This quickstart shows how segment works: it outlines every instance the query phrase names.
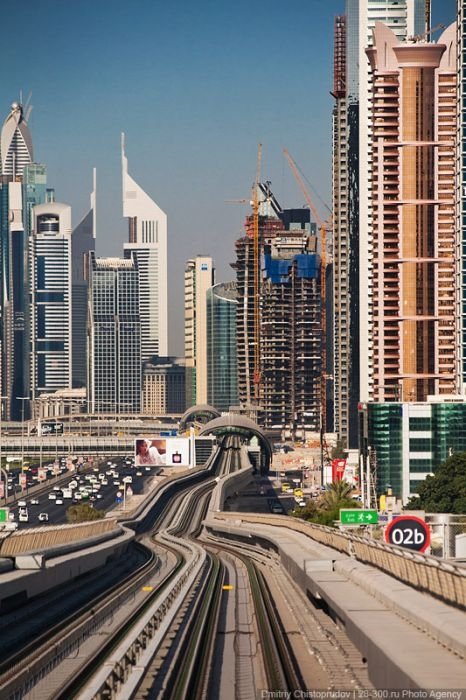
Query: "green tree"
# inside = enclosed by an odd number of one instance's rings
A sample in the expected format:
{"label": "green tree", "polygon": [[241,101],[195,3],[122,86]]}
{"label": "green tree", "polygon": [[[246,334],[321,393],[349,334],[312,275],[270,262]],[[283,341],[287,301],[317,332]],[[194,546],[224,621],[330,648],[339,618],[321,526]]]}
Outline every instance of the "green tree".
{"label": "green tree", "polygon": [[326,491],[317,499],[311,499],[304,508],[296,509],[292,514],[296,517],[315,523],[329,526],[333,526],[335,522],[339,520],[339,512],[341,508],[359,508],[361,504],[350,497],[354,488],[345,481],[336,481],[331,483]]}
{"label": "green tree", "polygon": [[66,512],[66,518],[69,523],[79,523],[101,519],[105,517],[105,511],[101,510],[95,509],[89,504],[84,504],[71,505]]}
{"label": "green tree", "polygon": [[433,476],[429,476],[418,486],[418,496],[411,498],[406,507],[411,510],[417,509],[432,513],[449,513],[462,514],[466,513],[466,452],[454,454],[439,466]]}
{"label": "green tree", "polygon": [[340,439],[337,440],[336,445],[332,448],[331,453],[331,457],[332,459],[336,459],[345,458],[346,456],[347,451],[346,449],[344,440],[340,438]]}
{"label": "green tree", "polygon": [[339,480],[331,483],[321,497],[322,505],[325,509],[330,510],[334,509],[340,502],[348,500],[354,489],[349,483],[343,480]]}

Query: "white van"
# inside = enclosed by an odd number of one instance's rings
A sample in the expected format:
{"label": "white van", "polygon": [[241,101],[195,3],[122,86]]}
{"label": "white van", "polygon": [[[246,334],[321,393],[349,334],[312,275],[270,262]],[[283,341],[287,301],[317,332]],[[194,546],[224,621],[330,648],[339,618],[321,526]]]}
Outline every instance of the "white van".
{"label": "white van", "polygon": [[18,518],[19,522],[27,522],[29,521],[29,517],[28,512],[26,509],[19,511]]}
{"label": "white van", "polygon": [[63,488],[62,492],[64,500],[65,499],[69,499],[73,498],[73,492],[71,488]]}

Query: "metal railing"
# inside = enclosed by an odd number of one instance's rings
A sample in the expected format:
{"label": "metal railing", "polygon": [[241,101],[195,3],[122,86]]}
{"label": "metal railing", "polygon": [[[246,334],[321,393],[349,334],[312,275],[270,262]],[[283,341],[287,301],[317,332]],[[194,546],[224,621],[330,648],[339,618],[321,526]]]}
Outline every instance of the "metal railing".
{"label": "metal railing", "polygon": [[234,520],[240,519],[244,522],[285,527],[301,533],[323,545],[330,547],[363,563],[372,565],[403,582],[466,611],[466,567],[428,555],[416,552],[400,547],[353,534],[339,532],[332,528],[294,519],[286,516],[260,515],[240,512],[215,514],[215,518]]}

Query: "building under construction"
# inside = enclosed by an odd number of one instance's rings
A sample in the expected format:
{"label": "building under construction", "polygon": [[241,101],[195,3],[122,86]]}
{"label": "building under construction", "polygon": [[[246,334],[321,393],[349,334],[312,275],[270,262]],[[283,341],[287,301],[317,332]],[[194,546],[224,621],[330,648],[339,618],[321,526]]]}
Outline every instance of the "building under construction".
{"label": "building under construction", "polygon": [[[318,431],[321,417],[321,364],[322,352],[320,274],[320,258],[316,252],[315,224],[311,224],[309,209],[282,210],[266,185],[260,183],[259,230],[259,258],[261,269],[259,290],[254,287],[253,216],[246,219],[246,236],[236,242],[236,262],[233,266],[237,273],[238,303],[237,329],[238,339],[238,390],[241,406],[250,406],[258,421],[267,429],[280,430],[283,436],[304,437],[305,431]],[[258,339],[254,322],[254,301],[257,293],[260,318]],[[255,360],[255,344],[258,340],[260,364],[258,373]]]}

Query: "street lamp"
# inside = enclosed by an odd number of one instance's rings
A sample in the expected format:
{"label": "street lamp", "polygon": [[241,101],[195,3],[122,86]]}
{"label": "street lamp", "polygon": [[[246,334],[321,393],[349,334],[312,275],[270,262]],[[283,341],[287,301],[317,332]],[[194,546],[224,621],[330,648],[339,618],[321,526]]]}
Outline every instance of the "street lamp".
{"label": "street lamp", "polygon": [[8,399],[8,396],[0,396],[0,469],[2,474],[4,478],[4,490],[5,506],[7,502],[8,492],[8,481],[6,471],[2,467],[2,428],[3,406],[3,401]]}
{"label": "street lamp", "polygon": [[21,400],[22,404],[21,403],[22,408],[21,413],[21,471],[24,472],[24,402],[30,398],[27,396],[25,397],[16,397],[17,400]]}

